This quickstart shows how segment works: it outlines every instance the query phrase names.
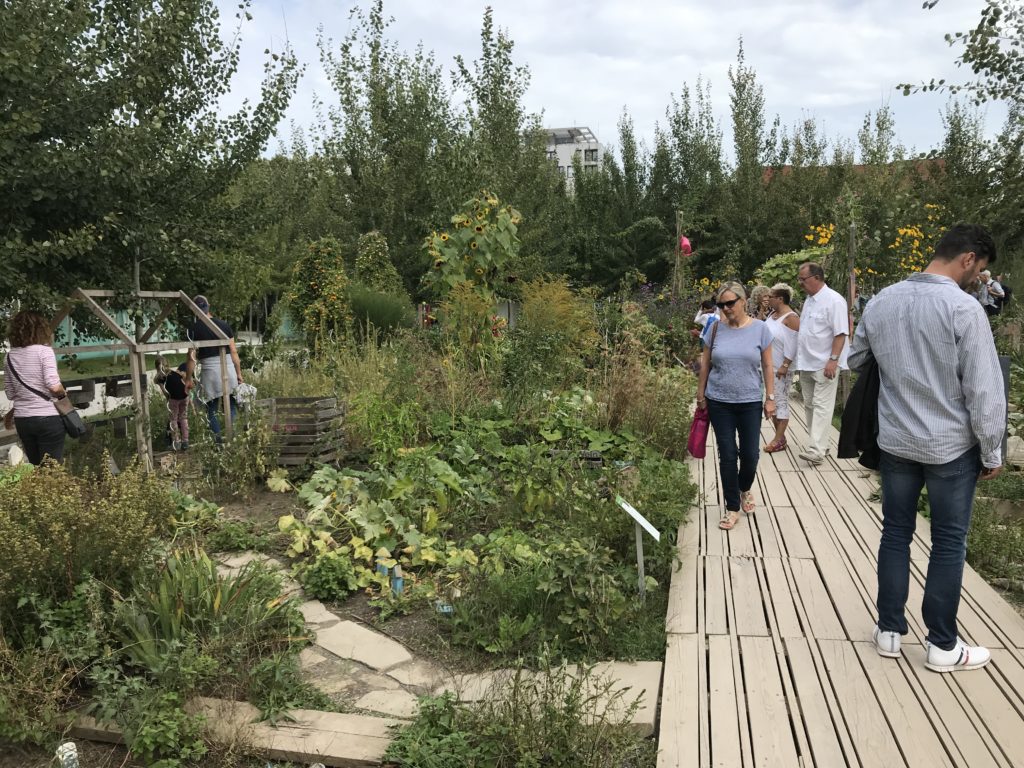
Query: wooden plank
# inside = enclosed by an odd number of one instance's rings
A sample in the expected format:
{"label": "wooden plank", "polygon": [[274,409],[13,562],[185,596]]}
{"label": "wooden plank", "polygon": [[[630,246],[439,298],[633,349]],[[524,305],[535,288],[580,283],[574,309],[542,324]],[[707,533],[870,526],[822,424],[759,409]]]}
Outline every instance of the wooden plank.
{"label": "wooden plank", "polygon": [[676,565],[671,578],[666,616],[666,632],[670,634],[677,633],[693,633],[697,631],[697,607],[698,569],[702,563],[702,558],[688,551]]}
{"label": "wooden plank", "polygon": [[800,522],[800,515],[808,513],[814,514],[813,509],[805,507],[798,510],[791,507],[777,507],[773,510],[778,527],[779,534],[785,548],[786,554],[792,558],[804,558],[809,559],[814,556]]}
{"label": "wooden plank", "polygon": [[[902,753],[911,768],[932,768],[936,766],[954,766],[938,736],[928,718],[936,713],[928,713],[922,708],[903,671],[904,662],[899,662],[879,656],[872,643],[855,643],[854,647],[879,702]],[[884,706],[884,702],[900,702],[899,706]]]}
{"label": "wooden plank", "polygon": [[975,723],[976,717],[955,683],[955,676],[931,672],[925,668],[925,648],[919,644],[908,644],[906,636],[902,647],[904,660],[902,666],[908,672],[911,684],[926,710],[931,712],[932,726],[949,751],[955,763],[966,768],[987,768],[1010,765],[983,728],[980,733]]}
{"label": "wooden plank", "polygon": [[762,596],[758,568],[759,559],[729,557],[728,562],[734,610],[734,633],[738,635],[768,636],[768,627],[765,615],[765,602]]}
{"label": "wooden plank", "polygon": [[819,572],[813,561],[798,559],[791,559],[787,562],[791,570],[800,600],[808,619],[808,632],[812,637],[820,639],[848,639],[846,634],[824,585]]}
{"label": "wooden plank", "polygon": [[735,527],[726,534],[727,545],[729,555],[737,557],[755,557],[757,553],[754,540],[756,523],[754,518],[756,514],[741,514]]}
{"label": "wooden plank", "polygon": [[790,500],[790,506],[799,508],[805,506],[814,506],[814,500],[805,487],[802,480],[803,471],[786,472],[783,476],[783,480]]}
{"label": "wooden plank", "polygon": [[710,556],[724,557],[727,552],[726,536],[728,532],[719,528],[719,524],[722,514],[722,507],[710,504],[704,507],[705,527],[706,535],[704,553]]}
{"label": "wooden plank", "polygon": [[858,659],[852,643],[832,640],[819,640],[817,645],[823,659],[844,721],[851,737],[861,765],[867,768],[881,767],[896,768],[907,765],[885,718],[883,710],[873,692]]}
{"label": "wooden plank", "polygon": [[756,540],[761,558],[776,558],[782,556],[782,546],[779,539],[775,511],[770,509],[763,509],[756,517]]}
{"label": "wooden plank", "polygon": [[659,726],[657,768],[690,768],[697,765],[700,758],[699,720],[700,712],[698,701],[701,697],[697,679],[698,665],[698,655],[704,655],[703,638],[693,634],[669,636],[666,651]]}
{"label": "wooden plank", "polygon": [[726,581],[723,557],[704,557],[704,583],[705,605],[704,609],[705,631],[706,635],[721,634],[728,634],[729,630],[726,603]]}
{"label": "wooden plank", "polygon": [[[972,708],[976,711],[989,735],[997,744],[1004,757],[1014,766],[1024,766],[1024,717],[1011,705],[993,677],[993,670],[986,669],[981,671],[972,671],[954,675],[954,681]],[[990,665],[1000,666],[1003,662],[1007,652],[997,649],[993,651],[993,660]]]}
{"label": "wooden plank", "polygon": [[770,465],[766,467],[759,464],[758,475],[764,495],[765,502],[770,506],[790,506],[789,497],[781,477],[777,471]]}
{"label": "wooden plank", "polygon": [[775,768],[779,766],[798,766],[797,751],[790,724],[788,709],[783,690],[773,644],[769,638],[753,637],[740,637],[750,726],[754,765]]}
{"label": "wooden plank", "polygon": [[782,637],[803,637],[803,631],[798,618],[790,585],[783,567],[783,561],[776,559],[766,559],[763,564],[769,595],[778,633]]}
{"label": "wooden plank", "polygon": [[808,738],[814,765],[823,768],[834,766],[843,766],[847,764],[837,730],[842,724],[841,719],[831,710],[811,655],[811,649],[806,639],[798,636],[787,639],[785,645],[795,689],[800,718]]}
{"label": "wooden plank", "polygon": [[740,729],[746,725],[742,712],[738,707],[731,644],[736,640],[728,636],[721,635],[708,637],[708,663],[711,764],[715,766],[742,766],[740,744]]}
{"label": "wooden plank", "polygon": [[1024,648],[1024,618],[992,587],[970,566],[965,565],[963,575],[963,584],[964,598],[977,609],[978,613],[989,618],[998,631],[1006,640],[1008,644],[1019,649]]}

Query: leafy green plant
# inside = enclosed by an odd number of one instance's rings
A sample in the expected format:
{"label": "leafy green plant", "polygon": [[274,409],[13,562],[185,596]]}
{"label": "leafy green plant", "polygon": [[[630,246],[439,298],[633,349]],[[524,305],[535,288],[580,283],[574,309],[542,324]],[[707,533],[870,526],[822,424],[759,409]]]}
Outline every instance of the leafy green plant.
{"label": "leafy green plant", "polygon": [[657,745],[639,736],[628,724],[638,704],[610,681],[600,678],[591,669],[544,664],[538,673],[519,669],[507,679],[501,679],[479,705],[457,705],[454,695],[421,698],[417,720],[397,734],[385,757],[406,768],[507,768],[522,766],[547,766],[567,768],[605,768],[609,766],[654,767]]}
{"label": "leafy green plant", "polygon": [[210,552],[267,551],[271,546],[271,538],[269,534],[260,530],[258,525],[254,521],[248,520],[239,520],[225,519],[220,521],[214,529],[204,537],[204,546]]}
{"label": "leafy green plant", "polygon": [[351,315],[347,300],[348,279],[345,271],[342,247],[335,238],[327,236],[309,244],[307,250],[295,263],[288,299],[290,305],[301,320],[308,345],[318,353],[331,343],[346,338],[351,320]]}
{"label": "leafy green plant", "polygon": [[331,550],[320,555],[300,571],[299,580],[306,594],[313,598],[331,601],[339,601],[358,588],[358,582],[352,562],[347,552],[339,550]]}
{"label": "leafy green plant", "polygon": [[236,575],[219,575],[215,564],[201,549],[195,547],[171,552],[161,567],[137,580],[130,596],[116,605],[117,622],[114,631],[121,641],[125,655],[136,668],[158,671],[173,648],[196,641],[210,657],[233,661],[261,656],[287,647],[301,637],[302,622],[291,602],[282,595],[279,578],[257,562],[249,563]]}

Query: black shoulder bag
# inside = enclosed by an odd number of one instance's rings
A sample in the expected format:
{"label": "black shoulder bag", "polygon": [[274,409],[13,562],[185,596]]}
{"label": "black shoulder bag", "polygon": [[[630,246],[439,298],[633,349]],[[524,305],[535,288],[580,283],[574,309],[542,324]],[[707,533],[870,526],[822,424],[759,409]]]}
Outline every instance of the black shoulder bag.
{"label": "black shoulder bag", "polygon": [[75,439],[81,438],[86,432],[85,423],[68,397],[55,398],[27,385],[21,378],[13,364],[9,354],[6,361],[11,372],[17,380],[25,389],[50,402],[55,406],[63,422],[67,435]]}

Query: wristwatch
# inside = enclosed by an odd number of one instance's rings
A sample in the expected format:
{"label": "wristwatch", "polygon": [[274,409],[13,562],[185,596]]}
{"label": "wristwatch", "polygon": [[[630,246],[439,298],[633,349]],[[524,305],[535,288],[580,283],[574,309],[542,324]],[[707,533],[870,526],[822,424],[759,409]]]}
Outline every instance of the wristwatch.
{"label": "wristwatch", "polygon": [[768,400],[773,401],[775,400],[775,395],[773,394],[768,394],[767,397]]}
{"label": "wristwatch", "polygon": [[837,361],[839,360],[839,356],[837,355],[830,355],[829,358],[830,361]]}

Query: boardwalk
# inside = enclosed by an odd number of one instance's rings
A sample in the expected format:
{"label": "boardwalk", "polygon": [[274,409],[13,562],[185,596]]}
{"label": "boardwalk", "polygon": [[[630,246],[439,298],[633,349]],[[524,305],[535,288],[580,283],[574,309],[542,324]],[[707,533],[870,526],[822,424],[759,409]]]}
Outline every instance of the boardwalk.
{"label": "boardwalk", "polygon": [[[667,620],[668,644],[662,692],[658,768],[720,766],[798,766],[882,768],[952,766],[1024,766],[1024,620],[968,566],[959,616],[963,638],[992,648],[993,660],[985,670],[940,675],[925,669],[920,606],[929,545],[928,522],[921,518],[912,551],[912,578],[903,659],[879,658],[870,641],[876,583],[876,557],[881,525],[880,505],[868,500],[878,483],[854,461],[830,459],[815,469],[796,458],[807,440],[801,417],[791,423],[789,451],[761,457],[755,490],[760,506],[728,534],[717,527],[722,508],[714,446],[709,444],[707,459],[690,465],[703,492],[700,503],[680,532],[681,565],[672,579]],[[833,430],[831,456],[838,434]]]}

